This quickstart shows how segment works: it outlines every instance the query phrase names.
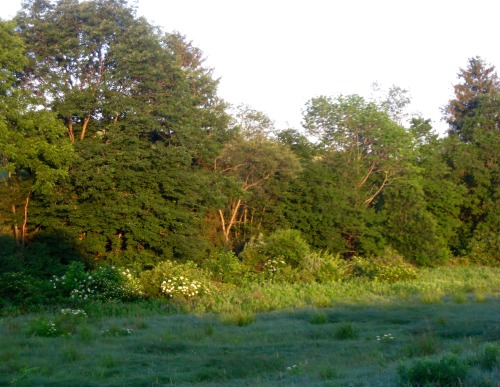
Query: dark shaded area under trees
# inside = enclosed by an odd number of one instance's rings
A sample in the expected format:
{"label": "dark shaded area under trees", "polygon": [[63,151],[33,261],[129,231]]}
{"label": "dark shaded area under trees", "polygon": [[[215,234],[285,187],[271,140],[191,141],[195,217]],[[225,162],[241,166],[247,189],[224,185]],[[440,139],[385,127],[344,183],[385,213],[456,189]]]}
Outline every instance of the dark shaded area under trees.
{"label": "dark shaded area under trees", "polygon": [[[203,62],[203,53],[178,33],[164,33],[137,16],[126,1],[29,0],[13,21],[0,21],[0,262],[0,272],[26,270],[42,277],[61,273],[61,267],[72,261],[84,261],[90,268],[111,264],[140,271],[150,269],[162,261],[192,262],[207,268],[230,251],[254,259],[252,271],[263,270],[264,260],[278,257],[255,258],[255,249],[284,257],[296,245],[308,251],[326,251],[347,260],[355,256],[372,257],[397,254],[412,264],[434,266],[459,258],[482,264],[500,264],[500,201],[499,180],[500,120],[500,82],[493,67],[477,56],[460,69],[454,97],[444,111],[450,129],[446,138],[438,138],[427,119],[414,116],[406,128],[401,121],[407,99],[404,91],[394,86],[385,100],[371,101],[356,95],[311,98],[304,109],[303,129],[275,130],[269,117],[244,105],[231,110],[217,95],[217,81]],[[295,267],[300,256],[289,261]]]}

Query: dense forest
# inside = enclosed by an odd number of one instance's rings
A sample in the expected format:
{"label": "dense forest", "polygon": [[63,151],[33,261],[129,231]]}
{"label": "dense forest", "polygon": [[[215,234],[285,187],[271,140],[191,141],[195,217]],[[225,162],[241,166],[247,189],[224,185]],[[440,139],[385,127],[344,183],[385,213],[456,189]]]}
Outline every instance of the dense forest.
{"label": "dense forest", "polygon": [[435,266],[461,262],[488,265],[500,264],[500,81],[493,66],[476,56],[459,68],[455,94],[442,113],[450,128],[445,138],[437,135],[426,117],[407,117],[408,92],[394,85],[384,97],[373,100],[357,95],[320,96],[309,100],[303,110],[303,128],[276,129],[268,116],[248,106],[232,106],[217,95],[218,81],[204,64],[204,53],[179,33],[166,33],[138,16],[126,0],[27,0],[14,20],[0,21],[0,273],[25,273],[43,279],[63,273],[70,262],[83,262],[88,270],[112,266],[140,273],[167,265],[209,271],[214,278],[224,282],[281,271],[288,278],[307,281],[334,276],[340,262],[398,259],[415,266]]}

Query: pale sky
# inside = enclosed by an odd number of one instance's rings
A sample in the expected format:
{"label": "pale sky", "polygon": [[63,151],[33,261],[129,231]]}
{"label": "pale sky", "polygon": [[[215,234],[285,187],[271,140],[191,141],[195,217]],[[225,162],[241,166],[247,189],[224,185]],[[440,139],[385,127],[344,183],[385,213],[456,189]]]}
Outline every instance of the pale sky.
{"label": "pale sky", "polygon": [[[468,57],[479,56],[494,66],[500,74],[500,55],[498,15],[500,15],[500,1],[492,0],[325,0],[137,0],[138,14],[168,32],[177,31],[183,34],[205,53],[207,67],[213,67],[215,77],[220,77],[219,95],[231,104],[244,103],[267,114],[275,122],[278,129],[290,127],[299,128],[305,103],[314,96],[356,93],[368,98],[371,94],[371,84],[376,81],[385,89],[394,84],[409,90],[412,100],[411,110],[432,119],[434,127],[443,133],[446,129],[440,109],[453,95],[452,85],[456,83],[459,67],[466,67]],[[21,0],[0,0],[0,17],[7,20],[20,9]]]}

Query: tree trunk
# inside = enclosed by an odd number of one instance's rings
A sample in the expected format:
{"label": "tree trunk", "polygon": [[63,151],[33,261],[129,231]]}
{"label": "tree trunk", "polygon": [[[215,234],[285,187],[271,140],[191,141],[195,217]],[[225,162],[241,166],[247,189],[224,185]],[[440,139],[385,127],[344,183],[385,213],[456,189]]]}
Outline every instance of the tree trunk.
{"label": "tree trunk", "polygon": [[21,239],[23,247],[25,245],[26,235],[27,226],[28,212],[28,208],[30,199],[30,195],[31,193],[29,192],[26,198],[24,209],[24,214],[23,223],[21,231]]}
{"label": "tree trunk", "polygon": [[235,205],[231,211],[231,217],[226,226],[226,224],[223,213],[221,209],[219,209],[219,213],[221,220],[221,222],[225,239],[226,242],[229,242],[229,237],[232,226],[236,223],[236,219],[239,209],[241,205],[241,199],[238,199],[238,200]]}
{"label": "tree trunk", "polygon": [[[14,237],[17,245],[20,245],[20,235],[18,226],[14,223],[12,227],[13,229]],[[16,211],[16,206],[13,204],[11,207],[12,214],[14,215],[14,219],[15,219]],[[14,221],[15,223],[15,220]]]}
{"label": "tree trunk", "polygon": [[90,114],[89,114],[85,116],[83,125],[80,139],[83,140],[85,136],[87,127],[90,120]]}
{"label": "tree trunk", "polygon": [[69,137],[72,144],[74,144],[75,139],[74,137],[73,126],[73,122],[71,117],[69,117],[68,130]]}

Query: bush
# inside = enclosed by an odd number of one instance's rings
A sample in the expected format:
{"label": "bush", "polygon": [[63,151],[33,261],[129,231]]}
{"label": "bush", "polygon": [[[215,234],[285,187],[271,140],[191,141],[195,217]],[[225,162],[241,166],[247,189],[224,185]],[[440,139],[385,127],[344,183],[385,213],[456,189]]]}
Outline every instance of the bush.
{"label": "bush", "polygon": [[192,262],[178,264],[171,261],[163,261],[155,266],[152,270],[141,272],[140,282],[147,296],[152,297],[164,297],[176,299],[192,299],[211,292],[211,284],[207,274]]}
{"label": "bush", "polygon": [[245,283],[246,279],[248,276],[247,270],[232,251],[221,251],[212,256],[207,265],[214,279],[219,282],[236,284],[237,285]]}
{"label": "bush", "polygon": [[423,386],[428,385],[451,386],[457,386],[463,384],[469,368],[454,355],[447,355],[438,361],[434,360],[419,360],[410,367],[402,366],[398,367],[398,375],[401,381],[405,385]]}
{"label": "bush", "polygon": [[9,272],[0,274],[0,307],[4,307],[8,304],[27,306],[48,303],[50,298],[47,294],[48,284],[46,281],[38,279],[31,275],[20,272]]}
{"label": "bush", "polygon": [[412,265],[408,263],[399,255],[388,248],[383,257],[373,257],[363,258],[354,256],[351,260],[354,275],[360,277],[366,277],[374,281],[392,283],[400,281],[404,281],[411,280],[416,278],[416,270]]}
{"label": "bush", "polygon": [[85,311],[78,309],[62,309],[59,315],[52,319],[44,317],[35,318],[28,323],[28,336],[49,337],[68,336],[76,332],[76,326],[87,318],[87,315]]}
{"label": "bush", "polygon": [[346,261],[337,255],[333,255],[326,252],[312,252],[305,255],[301,261],[299,266],[300,272],[300,277],[304,280],[308,282],[308,280],[320,283],[329,283],[342,281],[348,279],[351,275],[351,265]]}
{"label": "bush", "polygon": [[138,281],[132,275],[128,270],[121,270],[111,266],[101,267],[92,272],[86,272],[83,263],[79,262],[72,262],[68,267],[64,276],[54,276],[51,281],[53,290],[57,296],[74,301],[79,302],[91,300],[98,301],[105,301],[114,300],[129,301],[136,300],[142,297],[143,293]]}
{"label": "bush", "polygon": [[296,230],[287,229],[285,230],[279,230],[270,235],[266,242],[264,249],[265,255],[270,259],[276,259],[281,258],[289,265],[294,268],[298,267],[302,259],[310,252],[310,248],[306,241],[302,237],[300,231]]}
{"label": "bush", "polygon": [[302,237],[300,231],[296,230],[287,229],[276,231],[267,238],[260,236],[256,239],[253,239],[246,244],[244,251],[240,255],[244,263],[256,268],[262,270],[265,263],[270,260],[282,261],[293,268],[297,268],[302,260],[310,251],[310,247]]}
{"label": "bush", "polygon": [[474,359],[473,364],[477,364],[483,369],[489,371],[493,370],[498,364],[498,356],[500,351],[500,347],[496,344],[492,343],[487,343],[482,349],[478,355],[476,359]]}

